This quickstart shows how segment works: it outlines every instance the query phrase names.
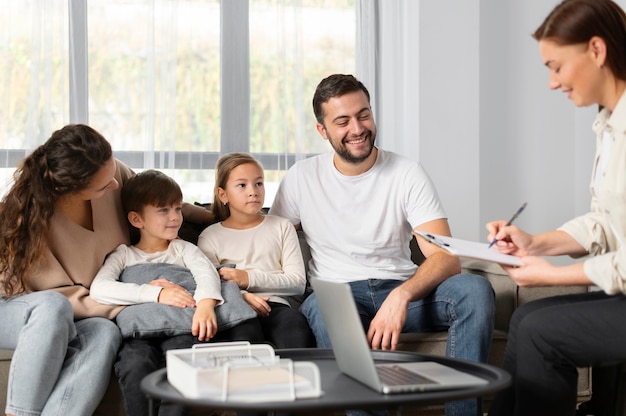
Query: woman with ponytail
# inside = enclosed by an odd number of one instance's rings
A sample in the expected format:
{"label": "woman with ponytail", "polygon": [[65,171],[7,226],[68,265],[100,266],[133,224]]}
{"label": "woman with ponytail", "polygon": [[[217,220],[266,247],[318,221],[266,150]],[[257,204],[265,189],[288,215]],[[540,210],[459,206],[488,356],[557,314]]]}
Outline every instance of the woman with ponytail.
{"label": "woman with ponytail", "polygon": [[[495,246],[500,252],[520,256],[523,267],[502,266],[518,285],[530,287],[544,286],[594,285],[601,289],[579,294],[548,297],[526,303],[517,308],[511,319],[502,367],[512,375],[512,385],[496,395],[489,411],[489,416],[530,415],[536,416],[615,415],[617,365],[626,362],[626,326],[623,319],[626,313],[626,33],[626,13],[613,0],[565,0],[557,4],[532,35],[538,43],[541,60],[549,72],[549,89],[562,91],[578,107],[592,106],[601,108],[592,125],[596,146],[590,184],[591,198],[590,211],[568,221],[555,230],[531,234],[503,220],[487,223],[488,239],[498,238]],[[577,408],[577,368],[593,367],[593,399]],[[548,257],[567,255],[581,260],[565,265],[552,264]]]}
{"label": "woman with ponytail", "polygon": [[[122,308],[98,303],[89,296],[89,288],[106,255],[119,245],[130,243],[127,222],[121,206],[120,187],[134,174],[127,166],[113,158],[111,147],[104,137],[88,125],[67,125],[56,132],[42,145],[27,156],[15,172],[13,184],[3,199],[0,210],[0,348],[13,350],[5,413],[9,415],[67,414],[76,415],[92,415],[106,391],[112,368],[121,340],[119,329],[111,320]],[[205,222],[208,211],[187,204],[186,219],[196,222]]]}

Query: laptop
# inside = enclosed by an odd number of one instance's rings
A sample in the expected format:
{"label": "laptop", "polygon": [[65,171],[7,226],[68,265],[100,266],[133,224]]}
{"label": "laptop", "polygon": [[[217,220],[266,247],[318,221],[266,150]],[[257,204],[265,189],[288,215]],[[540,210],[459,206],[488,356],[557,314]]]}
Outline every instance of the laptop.
{"label": "laptop", "polygon": [[487,380],[432,361],[375,364],[349,285],[320,279],[311,279],[311,284],[315,292],[330,339],[337,364],[341,372],[383,394],[441,390],[477,386],[487,384]]}

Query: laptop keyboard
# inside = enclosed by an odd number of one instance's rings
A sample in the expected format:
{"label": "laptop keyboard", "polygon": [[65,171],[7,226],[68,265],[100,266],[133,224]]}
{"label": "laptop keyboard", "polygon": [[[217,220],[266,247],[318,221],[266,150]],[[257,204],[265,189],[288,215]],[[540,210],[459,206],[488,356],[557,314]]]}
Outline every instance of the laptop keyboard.
{"label": "laptop keyboard", "polygon": [[437,382],[399,366],[377,366],[376,368],[382,383],[388,385],[403,385],[426,384],[437,384]]}

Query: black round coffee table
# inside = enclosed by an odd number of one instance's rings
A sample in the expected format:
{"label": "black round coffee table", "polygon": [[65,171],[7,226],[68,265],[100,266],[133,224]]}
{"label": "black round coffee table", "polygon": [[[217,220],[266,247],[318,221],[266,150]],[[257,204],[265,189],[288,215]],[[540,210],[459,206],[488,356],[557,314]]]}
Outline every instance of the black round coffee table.
{"label": "black round coffee table", "polygon": [[183,397],[167,380],[166,368],[156,371],[144,378],[140,384],[150,401],[151,416],[154,412],[153,400],[158,400],[183,404],[195,407],[205,407],[215,409],[246,411],[312,412],[316,413],[349,409],[397,409],[407,405],[421,405],[440,404],[455,400],[481,397],[492,394],[509,386],[512,378],[506,371],[491,365],[431,355],[427,355],[401,351],[371,351],[376,362],[396,362],[435,361],[484,378],[489,382],[482,386],[436,391],[395,394],[380,394],[361,383],[341,373],[336,364],[332,350],[322,349],[287,349],[275,351],[282,358],[289,358],[295,361],[312,361],[320,368],[322,395],[316,398],[274,402],[251,402],[223,401],[211,398],[195,399]]}

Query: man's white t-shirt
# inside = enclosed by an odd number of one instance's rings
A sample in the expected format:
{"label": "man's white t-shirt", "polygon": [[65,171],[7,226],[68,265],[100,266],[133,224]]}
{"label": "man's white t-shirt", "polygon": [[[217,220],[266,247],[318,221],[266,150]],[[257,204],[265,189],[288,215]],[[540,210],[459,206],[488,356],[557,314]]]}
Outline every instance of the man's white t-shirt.
{"label": "man's white t-shirt", "polygon": [[411,261],[409,245],[412,230],[420,224],[447,217],[431,180],[419,163],[391,152],[378,149],[377,160],[370,170],[358,176],[345,176],[336,169],[333,162],[333,152],[298,161],[286,174],[280,185],[270,213],[287,218],[294,224],[301,224],[304,233],[311,250],[310,277],[328,279],[344,282],[363,280],[372,278],[405,280],[414,274],[417,266]]}

